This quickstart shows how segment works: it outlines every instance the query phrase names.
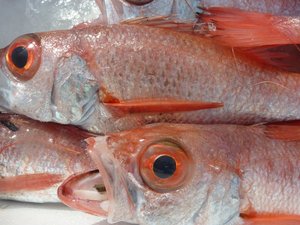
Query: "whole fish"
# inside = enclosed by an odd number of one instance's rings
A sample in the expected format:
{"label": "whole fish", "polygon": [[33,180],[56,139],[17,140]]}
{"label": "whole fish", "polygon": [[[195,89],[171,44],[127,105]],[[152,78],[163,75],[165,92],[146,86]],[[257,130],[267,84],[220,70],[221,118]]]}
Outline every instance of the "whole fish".
{"label": "whole fish", "polygon": [[90,170],[94,168],[93,163],[83,149],[83,139],[93,135],[88,135],[78,129],[49,123],[42,123],[15,115],[0,115],[0,199],[8,199],[31,202],[59,202],[56,192],[58,187],[64,179],[73,174]]}
{"label": "whole fish", "polygon": [[[76,125],[96,133],[104,133],[136,127],[146,123],[161,122],[212,123],[229,123],[250,124],[270,121],[295,120],[300,118],[300,76],[266,67],[259,67],[256,63],[234,54],[231,49],[215,45],[212,40],[206,40],[195,35],[138,25],[114,25],[110,26],[88,26],[81,29],[24,35],[16,39],[7,48],[0,50],[0,103],[1,111],[17,113],[37,120]],[[188,113],[182,111],[193,111]]]}
{"label": "whole fish", "polygon": [[[61,200],[70,207],[100,216],[106,216],[110,223],[124,221],[141,224],[172,225],[170,224],[201,225],[218,225],[222,224],[239,225],[284,225],[288,224],[295,225],[300,223],[300,199],[299,195],[300,179],[300,122],[291,123],[253,126],[231,125],[200,125],[162,124],[150,125],[133,130],[87,139],[89,152],[100,172],[95,171],[71,177],[60,187],[58,192]],[[99,201],[84,194],[77,195],[76,191],[84,188],[93,192],[99,192]]]}

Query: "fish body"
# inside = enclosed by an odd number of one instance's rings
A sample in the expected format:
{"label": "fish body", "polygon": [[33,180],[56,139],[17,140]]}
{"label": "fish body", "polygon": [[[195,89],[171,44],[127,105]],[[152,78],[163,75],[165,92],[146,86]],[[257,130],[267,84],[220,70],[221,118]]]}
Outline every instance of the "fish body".
{"label": "fish body", "polygon": [[[296,74],[284,72],[270,68],[261,67],[251,61],[232,53],[231,49],[215,45],[211,40],[207,40],[188,34],[136,25],[113,25],[111,26],[95,26],[72,30],[43,33],[22,36],[1,52],[0,82],[1,86],[0,101],[2,111],[11,112],[27,116],[40,121],[50,121],[65,124],[72,124],[97,133],[106,133],[111,131],[122,130],[153,122],[220,123],[227,123],[250,124],[269,121],[295,120],[300,118],[300,77]],[[184,101],[219,102],[225,105],[221,108],[204,110],[187,113],[147,113],[147,108],[139,113],[131,113],[114,106],[115,104],[139,99],[141,103],[155,99],[178,99]],[[28,44],[35,47],[28,49],[28,57],[33,56],[29,66],[25,68],[16,68],[12,59],[13,50]]]}
{"label": "fish body", "polygon": [[[232,225],[243,224],[264,225],[277,224],[299,224],[300,214],[299,182],[300,166],[300,139],[299,126],[277,126],[205,125],[156,124],[132,130],[100,137],[87,139],[89,152],[100,172],[108,197],[87,210],[87,202],[81,201],[81,205],[74,205],[75,195],[65,196],[62,191],[67,182],[60,187],[60,197],[68,205],[77,209],[98,215],[106,215],[110,223],[124,221],[141,224],[164,224],[213,225],[228,224]],[[277,135],[286,129],[294,129],[294,142]],[[81,177],[74,177],[72,182],[76,181],[83,185]]]}
{"label": "fish body", "polygon": [[6,199],[33,202],[59,202],[56,192],[58,187],[64,179],[73,174],[94,169],[93,164],[89,157],[83,149],[82,139],[88,137],[86,134],[82,134],[78,129],[69,127],[37,122],[32,120],[15,115],[0,115],[1,124],[0,131],[0,199]]}

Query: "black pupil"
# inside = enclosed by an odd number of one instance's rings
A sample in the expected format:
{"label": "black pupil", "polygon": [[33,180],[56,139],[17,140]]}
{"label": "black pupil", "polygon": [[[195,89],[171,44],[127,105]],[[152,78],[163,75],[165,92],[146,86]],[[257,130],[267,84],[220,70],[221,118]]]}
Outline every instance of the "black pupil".
{"label": "black pupil", "polygon": [[172,176],[176,170],[176,163],[175,161],[172,157],[168,156],[167,156],[163,155],[165,156],[160,156],[160,157],[156,159],[153,165],[153,170],[156,176],[160,178],[167,178]]}
{"label": "black pupil", "polygon": [[15,48],[12,53],[12,61],[15,66],[19,68],[23,68],[27,63],[28,57],[28,53],[26,49],[27,48],[25,48],[21,46],[16,48]]}

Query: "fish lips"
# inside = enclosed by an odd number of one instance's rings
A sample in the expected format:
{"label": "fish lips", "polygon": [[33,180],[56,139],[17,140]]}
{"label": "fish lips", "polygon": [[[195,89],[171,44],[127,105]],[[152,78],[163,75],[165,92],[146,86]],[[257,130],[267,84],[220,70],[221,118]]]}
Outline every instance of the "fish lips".
{"label": "fish lips", "polygon": [[58,189],[57,192],[59,198],[63,203],[71,208],[88,213],[94,215],[106,218],[108,213],[108,200],[106,194],[106,189],[103,184],[103,181],[101,175],[98,170],[94,170],[78,174],[75,174],[71,176],[62,183]]}
{"label": "fish lips", "polygon": [[[113,171],[107,171],[106,167],[100,158],[102,155],[95,152],[95,141],[93,138],[89,138],[86,140],[88,152],[94,161],[96,165],[99,170],[90,171],[78,174],[71,175],[67,180],[66,179],[58,189],[58,196],[61,201],[66,205],[74,209],[88,213],[94,215],[107,218],[111,214],[114,199],[113,194],[113,184],[112,186]],[[102,147],[101,152],[106,151],[105,143]],[[112,169],[113,164],[109,161],[109,170]],[[97,143],[97,147],[99,147],[98,142]]]}
{"label": "fish lips", "polygon": [[134,204],[130,196],[131,195],[128,189],[126,180],[124,176],[124,173],[108,147],[106,142],[107,136],[97,137],[97,141],[93,138],[85,139],[88,145],[87,148],[89,154],[93,160],[98,170],[73,175],[63,182],[63,183],[58,189],[58,197],[64,204],[70,207],[87,213],[106,218],[109,223],[114,223],[122,221],[131,222],[136,222],[134,219]]}

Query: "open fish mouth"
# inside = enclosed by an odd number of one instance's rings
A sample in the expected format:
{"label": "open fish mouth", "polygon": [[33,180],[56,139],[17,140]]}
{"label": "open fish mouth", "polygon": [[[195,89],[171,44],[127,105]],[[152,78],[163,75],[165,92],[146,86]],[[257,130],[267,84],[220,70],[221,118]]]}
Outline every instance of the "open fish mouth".
{"label": "open fish mouth", "polygon": [[58,189],[58,196],[61,201],[66,205],[74,209],[98,216],[107,218],[109,207],[109,202],[107,194],[107,189],[104,184],[103,179],[101,175],[98,170],[93,170],[95,171],[91,171],[79,174],[75,174],[71,176],[66,180],[63,183]]}

